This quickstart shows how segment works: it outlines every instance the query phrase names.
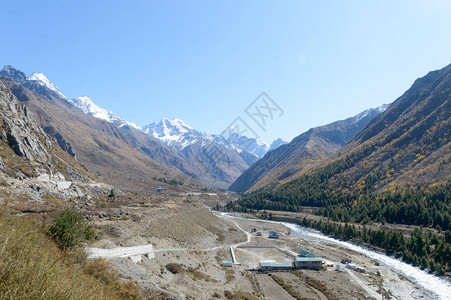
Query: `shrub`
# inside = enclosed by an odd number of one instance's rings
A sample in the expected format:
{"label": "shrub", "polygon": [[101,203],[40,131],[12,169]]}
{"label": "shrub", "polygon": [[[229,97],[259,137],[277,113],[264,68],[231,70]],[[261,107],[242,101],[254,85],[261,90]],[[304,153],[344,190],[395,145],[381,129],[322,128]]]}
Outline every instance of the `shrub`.
{"label": "shrub", "polygon": [[69,248],[73,248],[75,246],[80,246],[80,244],[86,241],[94,239],[95,235],[94,229],[91,223],[87,222],[81,214],[70,208],[67,208],[62,210],[60,214],[53,219],[50,227],[49,232],[51,236],[55,241],[59,248],[65,250]]}
{"label": "shrub", "polygon": [[166,269],[170,272],[174,274],[182,273],[184,271],[183,267],[179,264],[175,263],[170,263],[166,265]]}

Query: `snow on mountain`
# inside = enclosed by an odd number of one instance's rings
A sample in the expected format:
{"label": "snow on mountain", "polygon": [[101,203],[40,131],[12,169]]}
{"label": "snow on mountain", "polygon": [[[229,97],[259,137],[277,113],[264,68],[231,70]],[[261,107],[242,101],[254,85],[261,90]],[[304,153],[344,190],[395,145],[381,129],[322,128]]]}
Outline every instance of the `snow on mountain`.
{"label": "snow on mountain", "polygon": [[32,87],[40,92],[44,89],[45,93],[49,93],[58,97],[70,103],[87,114],[100,119],[105,120],[119,127],[127,125],[144,132],[158,139],[166,145],[181,151],[188,146],[199,142],[201,147],[214,143],[240,154],[249,153],[257,158],[261,158],[270,150],[274,149],[282,144],[287,143],[281,140],[275,141],[271,144],[244,136],[238,134],[231,129],[231,134],[227,137],[219,135],[201,132],[195,130],[180,119],[172,119],[164,118],[159,122],[152,123],[142,128],[126,120],[109,110],[97,106],[89,96],[76,97],[71,100],[64,95],[59,90],[44,74],[34,72],[30,76],[26,77],[24,73],[6,64],[0,73],[9,76],[18,82]]}
{"label": "snow on mountain", "polygon": [[266,142],[258,140],[234,133],[227,138],[227,140],[229,147],[233,147],[242,151],[246,151],[254,155],[259,158],[263,156],[268,150],[271,145]]}
{"label": "snow on mountain", "polygon": [[3,69],[0,72],[0,74],[5,75],[9,77],[17,82],[22,83],[24,83],[27,79],[26,75],[21,71],[16,69],[10,65],[5,65]]}
{"label": "snow on mountain", "polygon": [[37,73],[33,72],[30,76],[25,79],[28,81],[35,82],[40,85],[43,86],[44,86],[55,93],[61,98],[67,100],[67,97],[64,96],[53,83],[48,80],[42,73]]}
{"label": "snow on mountain", "polygon": [[105,120],[119,127],[123,126],[128,125],[140,130],[141,128],[135,124],[127,121],[118,115],[109,110],[107,110],[98,106],[92,101],[90,97],[86,96],[81,96],[67,101],[74,105],[85,113],[99,119]]}
{"label": "snow on mountain", "polygon": [[28,88],[39,93],[50,94],[57,97],[67,101],[67,97],[61,93],[57,87],[45,77],[42,73],[38,73],[34,72],[30,76],[26,77],[26,76],[22,71],[18,70],[13,67],[9,65],[5,65],[3,69],[0,72],[0,74],[5,75]]}
{"label": "snow on mountain", "polygon": [[373,113],[377,113],[378,114],[383,112],[388,108],[390,104],[384,104],[376,108],[371,108],[364,111],[360,113],[354,117],[354,122],[356,123],[360,121],[362,119]]}
{"label": "snow on mountain", "polygon": [[195,130],[180,119],[173,119],[163,118],[161,121],[150,124],[143,127],[142,131],[158,139],[166,145],[180,151],[188,146],[198,142],[202,148],[213,143],[234,151],[238,153],[247,152],[253,155],[257,158],[261,158],[269,150],[286,142],[279,139],[277,143],[269,144],[265,142],[243,136],[233,132],[227,137],[215,134],[206,133]]}
{"label": "snow on mountain", "polygon": [[87,96],[77,97],[71,100],[70,100],[63,94],[59,90],[44,74],[33,72],[30,76],[26,77],[24,73],[16,69],[9,65],[5,65],[0,74],[8,76],[18,82],[40,93],[55,95],[60,98],[72,104],[87,114],[97,118],[105,120],[119,127],[127,125],[135,128],[141,131],[140,127],[133,123],[129,122],[113,112],[100,107],[93,103],[93,101]]}
{"label": "snow on mountain", "polygon": [[376,108],[375,109],[377,110],[381,113],[385,111],[390,105],[391,104],[384,104]]}
{"label": "snow on mountain", "polygon": [[182,150],[189,145],[196,143],[197,141],[206,142],[210,140],[207,134],[200,132],[195,130],[180,119],[175,119],[163,118],[161,121],[152,123],[143,127],[142,131],[158,139],[166,145],[170,147],[174,148],[178,150]]}

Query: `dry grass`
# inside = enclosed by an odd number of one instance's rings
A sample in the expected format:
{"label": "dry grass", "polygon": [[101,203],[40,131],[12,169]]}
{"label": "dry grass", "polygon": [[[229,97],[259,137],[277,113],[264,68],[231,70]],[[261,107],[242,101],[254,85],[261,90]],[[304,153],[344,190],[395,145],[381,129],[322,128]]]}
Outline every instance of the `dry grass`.
{"label": "dry grass", "polygon": [[30,219],[30,216],[24,217],[9,216],[4,212],[0,212],[0,263],[0,299],[140,299],[139,289],[132,283],[124,283],[101,261],[84,262],[85,254],[79,249],[64,253],[59,250],[50,238],[45,235],[40,224],[42,220],[37,217]]}
{"label": "dry grass", "polygon": [[286,283],[284,279],[280,277],[273,274],[271,274],[273,280],[278,284],[293,297],[298,300],[300,300],[307,299],[303,297],[300,292],[295,289],[291,284]]}
{"label": "dry grass", "polygon": [[331,293],[327,288],[326,284],[323,282],[314,279],[303,274],[302,271],[297,270],[295,271],[290,272],[295,275],[304,281],[310,286],[318,290],[324,294],[329,300],[337,300],[340,298],[338,298]]}
{"label": "dry grass", "polygon": [[218,281],[216,280],[210,276],[206,274],[191,267],[188,267],[187,270],[187,272],[191,273],[194,279],[197,280],[204,280],[204,281],[216,283]]}
{"label": "dry grass", "polygon": [[227,299],[236,300],[257,300],[258,298],[249,293],[241,291],[234,292],[234,293],[230,291],[226,291],[225,290],[224,295]]}

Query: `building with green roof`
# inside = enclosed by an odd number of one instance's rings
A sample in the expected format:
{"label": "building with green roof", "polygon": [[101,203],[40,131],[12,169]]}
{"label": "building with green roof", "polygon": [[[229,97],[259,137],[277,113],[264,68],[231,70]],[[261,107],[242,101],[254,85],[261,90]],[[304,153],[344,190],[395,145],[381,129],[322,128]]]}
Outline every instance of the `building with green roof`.
{"label": "building with green roof", "polygon": [[304,249],[299,249],[301,250],[297,251],[299,254],[299,256],[306,257],[315,257],[316,255]]}

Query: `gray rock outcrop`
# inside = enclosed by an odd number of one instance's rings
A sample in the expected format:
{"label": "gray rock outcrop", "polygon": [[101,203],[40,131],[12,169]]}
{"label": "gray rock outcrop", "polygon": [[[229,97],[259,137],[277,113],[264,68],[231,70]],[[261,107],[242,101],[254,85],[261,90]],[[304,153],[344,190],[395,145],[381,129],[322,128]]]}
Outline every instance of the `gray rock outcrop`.
{"label": "gray rock outcrop", "polygon": [[48,151],[44,145],[50,143],[50,141],[32,115],[23,104],[18,101],[16,97],[12,94],[10,90],[1,83],[0,86],[0,139],[7,143],[17,156],[24,157],[31,161],[35,161],[44,164],[48,163],[50,161]]}

